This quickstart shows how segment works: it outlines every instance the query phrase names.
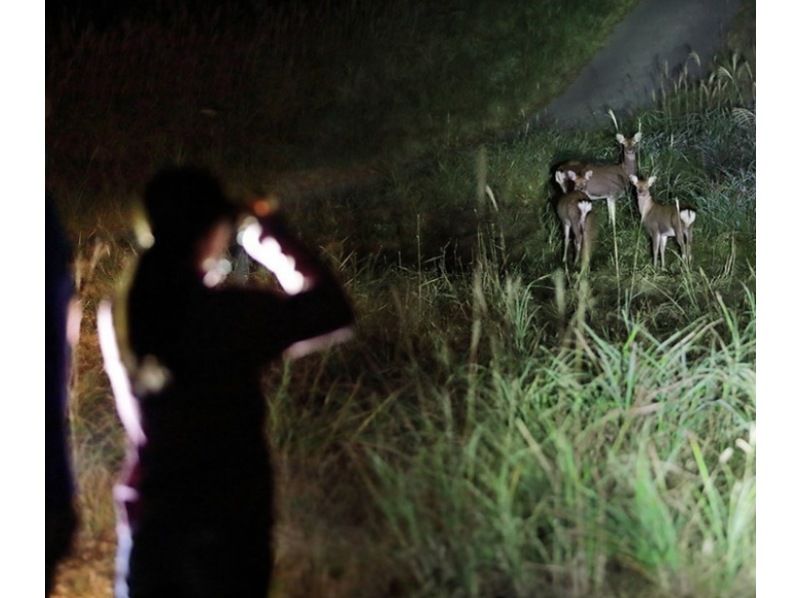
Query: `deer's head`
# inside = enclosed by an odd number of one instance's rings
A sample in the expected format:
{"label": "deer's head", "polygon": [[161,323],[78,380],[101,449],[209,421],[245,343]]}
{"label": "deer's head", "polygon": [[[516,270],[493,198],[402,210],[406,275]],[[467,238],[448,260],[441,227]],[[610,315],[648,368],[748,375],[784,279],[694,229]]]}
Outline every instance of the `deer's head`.
{"label": "deer's head", "polygon": [[636,147],[641,140],[641,132],[636,132],[632,138],[627,138],[623,135],[619,133],[616,134],[616,139],[623,149],[625,160],[634,160],[636,157]]}
{"label": "deer's head", "polygon": [[591,178],[593,174],[593,170],[588,170],[581,175],[577,175],[574,171],[570,170],[567,173],[568,178],[573,182],[575,191],[583,192],[587,189],[588,182]]}
{"label": "deer's head", "polygon": [[634,186],[636,190],[638,196],[646,196],[650,194],[650,187],[656,182],[657,178],[655,175],[648,178],[649,179],[643,180],[639,179],[636,175],[632,175],[629,177],[631,182]]}

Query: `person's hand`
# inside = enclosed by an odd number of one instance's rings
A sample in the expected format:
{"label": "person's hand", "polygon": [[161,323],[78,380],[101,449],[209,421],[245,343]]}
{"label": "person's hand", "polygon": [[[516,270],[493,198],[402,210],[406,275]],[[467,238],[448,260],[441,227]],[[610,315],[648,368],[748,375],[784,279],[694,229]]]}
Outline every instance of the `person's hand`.
{"label": "person's hand", "polygon": [[295,294],[305,290],[310,282],[296,267],[296,260],[291,256],[285,254],[280,242],[273,236],[264,232],[261,222],[252,219],[243,223],[238,238],[239,242],[251,257],[263,265],[274,274],[285,291],[290,294]]}

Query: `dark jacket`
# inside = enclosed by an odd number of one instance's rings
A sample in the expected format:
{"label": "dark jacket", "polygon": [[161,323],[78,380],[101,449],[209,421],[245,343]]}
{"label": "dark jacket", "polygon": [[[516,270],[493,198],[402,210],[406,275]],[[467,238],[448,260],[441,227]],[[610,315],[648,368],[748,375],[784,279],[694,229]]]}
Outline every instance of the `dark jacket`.
{"label": "dark jacket", "polygon": [[266,411],[260,381],[261,368],[297,341],[322,335],[350,325],[354,316],[341,289],[328,274],[321,271],[316,288],[290,297],[264,289],[207,289],[197,272],[166,254],[159,253],[157,246],[142,255],[128,296],[127,321],[130,347],[140,364],[148,359],[169,372],[169,379],[160,391],[138,391],[146,443],[138,452],[139,463],[131,483],[139,493],[139,507],[146,518],[167,519],[172,525],[195,518],[219,517],[222,522],[236,511],[240,490],[269,498],[272,492],[268,453],[264,435]]}
{"label": "dark jacket", "polygon": [[68,304],[73,292],[73,286],[70,270],[71,252],[68,242],[60,225],[52,198],[48,195],[46,199],[45,261],[46,273],[45,363],[46,503],[48,510],[63,510],[70,509],[73,491],[72,477],[68,459],[66,422],[67,382],[69,355],[66,333]]}

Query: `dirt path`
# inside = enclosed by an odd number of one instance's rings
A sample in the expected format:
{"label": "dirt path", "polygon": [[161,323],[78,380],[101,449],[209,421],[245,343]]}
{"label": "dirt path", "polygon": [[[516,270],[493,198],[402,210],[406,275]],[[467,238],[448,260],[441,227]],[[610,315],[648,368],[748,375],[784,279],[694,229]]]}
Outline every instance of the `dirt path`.
{"label": "dirt path", "polygon": [[614,28],[606,43],[563,94],[551,102],[549,106],[534,118],[540,122],[568,128],[590,126],[606,119],[609,107],[618,115],[649,105],[652,100],[652,94],[660,88],[665,62],[672,76],[682,68],[692,51],[698,54],[702,64],[691,63],[690,74],[697,76],[705,73],[716,51],[723,47],[726,31],[741,4],[741,0],[643,0]]}

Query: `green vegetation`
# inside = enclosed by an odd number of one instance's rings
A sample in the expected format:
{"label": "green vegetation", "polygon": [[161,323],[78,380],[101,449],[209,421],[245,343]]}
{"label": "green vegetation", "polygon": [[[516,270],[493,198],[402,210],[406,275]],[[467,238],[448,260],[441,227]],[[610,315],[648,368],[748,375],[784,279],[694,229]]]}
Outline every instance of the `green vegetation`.
{"label": "green vegetation", "polygon": [[[653,193],[661,202],[678,198],[698,206],[692,268],[681,263],[674,240],[668,246],[667,269],[655,272],[633,200],[617,202],[617,227],[621,272],[616,276],[606,207],[595,203],[591,269],[584,273],[561,271],[561,235],[551,204],[550,167],[565,158],[618,159],[612,118],[603,131],[529,131],[505,142],[456,151],[432,143],[433,161],[412,171],[398,167],[384,184],[314,200],[286,197],[284,204],[295,225],[338,271],[359,311],[358,336],[344,347],[269,369],[264,382],[271,413],[267,433],[272,443],[279,489],[275,596],[752,596],[755,592],[755,194],[754,79],[748,63],[736,57],[717,65],[711,77],[696,84],[680,80],[654,108],[618,124],[627,135],[641,126],[640,173],[659,175]],[[96,207],[115,236],[85,286],[86,315],[71,412],[81,488],[85,561],[69,567],[63,582],[75,596],[107,595],[113,539],[110,485],[122,454],[121,438],[92,332],[97,298],[110,293],[134,252],[116,228],[128,213],[121,200]],[[80,246],[88,256],[95,240],[84,234]],[[496,209],[483,191],[485,183],[495,192]],[[83,215],[72,220],[75,227],[92,221]]]}
{"label": "green vegetation", "polygon": [[[347,232],[364,247],[337,259],[363,314],[359,340],[319,363],[293,366],[273,405],[272,437],[283,452],[306,455],[309,441],[323,460],[337,456],[330,487],[338,487],[344,457],[379,510],[378,526],[387,556],[421,595],[654,595],[740,596],[754,593],[755,527],[754,419],[755,157],[753,113],[738,102],[752,91],[748,69],[735,59],[697,87],[669,95],[661,109],[642,113],[641,173],[659,173],[658,198],[688,200],[699,207],[693,269],[683,266],[671,242],[667,273],[652,269],[648,243],[632,204],[618,209],[622,275],[617,287],[605,210],[599,205],[592,271],[587,276],[558,274],[561,238],[546,194],[548,166],[567,155],[617,156],[610,120],[608,130],[567,135],[545,130],[487,150],[488,182],[495,187],[499,210],[475,201],[476,151],[444,158],[429,172],[395,180],[382,193],[325,204],[315,238],[326,239],[326,231]],[[369,246],[384,244],[382,258],[364,258]],[[620,124],[630,134],[640,119]]]}

